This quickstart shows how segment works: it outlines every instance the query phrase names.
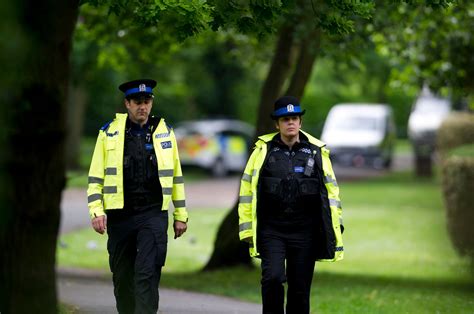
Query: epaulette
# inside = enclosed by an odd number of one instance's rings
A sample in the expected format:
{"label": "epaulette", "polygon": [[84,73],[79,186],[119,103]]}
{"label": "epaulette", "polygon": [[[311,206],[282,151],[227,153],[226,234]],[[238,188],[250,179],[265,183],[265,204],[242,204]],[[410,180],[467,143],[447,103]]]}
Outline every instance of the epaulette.
{"label": "epaulette", "polygon": [[105,132],[109,127],[110,125],[113,121],[113,120],[108,122],[103,126],[102,126],[100,130]]}

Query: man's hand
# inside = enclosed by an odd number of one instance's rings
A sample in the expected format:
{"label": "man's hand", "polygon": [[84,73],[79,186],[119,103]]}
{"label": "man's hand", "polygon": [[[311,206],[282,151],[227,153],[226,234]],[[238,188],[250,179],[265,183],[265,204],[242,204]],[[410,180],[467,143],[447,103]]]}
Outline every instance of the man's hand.
{"label": "man's hand", "polygon": [[186,232],[187,228],[187,223],[179,221],[175,221],[173,226],[174,228],[174,232],[175,234],[174,239],[178,238],[179,237],[185,232]]}
{"label": "man's hand", "polygon": [[92,222],[92,226],[95,231],[101,234],[104,234],[105,231],[107,226],[107,219],[105,215],[101,215],[92,219],[91,224]]}

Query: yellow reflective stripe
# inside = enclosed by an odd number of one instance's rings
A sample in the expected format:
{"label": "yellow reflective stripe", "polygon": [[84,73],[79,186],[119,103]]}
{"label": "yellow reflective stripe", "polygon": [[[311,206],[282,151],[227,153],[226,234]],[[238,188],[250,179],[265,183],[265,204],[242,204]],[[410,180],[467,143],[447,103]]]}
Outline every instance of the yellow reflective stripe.
{"label": "yellow reflective stripe", "polygon": [[117,193],[117,186],[104,186],[103,191],[104,194],[110,194]]}
{"label": "yellow reflective stripe", "polygon": [[163,195],[171,195],[172,193],[172,188],[162,188],[162,191]]}
{"label": "yellow reflective stripe", "polygon": [[173,178],[173,184],[177,184],[184,183],[184,177],[182,176],[177,176]]}
{"label": "yellow reflective stripe", "polygon": [[102,200],[102,194],[96,193],[98,194],[93,194],[88,196],[88,203],[91,203],[98,200]]}
{"label": "yellow reflective stripe", "polygon": [[90,184],[94,184],[94,183],[98,184],[102,184],[103,186],[104,180],[104,179],[97,177],[89,176],[88,179],[88,183]]}
{"label": "yellow reflective stripe", "polygon": [[330,175],[328,175],[324,177],[324,183],[331,183],[335,186],[337,187],[338,186],[337,181]]}
{"label": "yellow reflective stripe", "polygon": [[105,169],[105,174],[108,175],[117,175],[117,168],[113,167],[110,167]]}
{"label": "yellow reflective stripe", "polygon": [[248,203],[252,203],[252,198],[254,197],[250,196],[239,196],[239,203],[243,203],[241,204]]}
{"label": "yellow reflective stripe", "polygon": [[174,170],[172,169],[162,169],[164,170],[159,170],[158,173],[160,177],[169,177],[173,176],[174,172]]}
{"label": "yellow reflective stripe", "polygon": [[186,200],[173,200],[173,204],[175,208],[185,207],[186,206],[185,201]]}
{"label": "yellow reflective stripe", "polygon": [[243,173],[242,178],[243,181],[251,182],[252,178],[251,176],[245,173]]}
{"label": "yellow reflective stripe", "polygon": [[341,206],[341,202],[337,200],[333,199],[329,199],[329,202],[330,206],[334,206],[338,208],[342,208]]}
{"label": "yellow reflective stripe", "polygon": [[239,225],[239,232],[242,232],[243,231],[252,229],[252,222],[245,222],[247,223],[243,223]]}

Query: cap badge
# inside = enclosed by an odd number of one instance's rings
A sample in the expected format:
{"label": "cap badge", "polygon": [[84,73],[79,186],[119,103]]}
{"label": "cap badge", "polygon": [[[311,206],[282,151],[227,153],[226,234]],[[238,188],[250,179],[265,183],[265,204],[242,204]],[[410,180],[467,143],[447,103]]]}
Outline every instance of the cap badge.
{"label": "cap badge", "polygon": [[293,104],[288,104],[287,107],[287,111],[290,112],[294,112],[294,108]]}
{"label": "cap badge", "polygon": [[144,84],[140,84],[139,87],[139,91],[141,92],[145,92],[146,90],[146,85]]}

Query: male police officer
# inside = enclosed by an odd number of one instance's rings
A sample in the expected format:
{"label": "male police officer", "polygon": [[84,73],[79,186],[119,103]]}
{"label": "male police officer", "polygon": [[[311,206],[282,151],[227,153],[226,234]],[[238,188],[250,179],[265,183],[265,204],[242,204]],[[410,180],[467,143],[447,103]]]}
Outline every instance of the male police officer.
{"label": "male police officer", "polygon": [[94,230],[102,235],[106,229],[109,237],[107,246],[110,266],[113,275],[114,291],[118,313],[157,313],[159,300],[158,287],[167,249],[168,207],[172,199],[174,206],[174,226],[175,238],[180,236],[186,231],[188,216],[185,205],[184,185],[174,132],[163,120],[149,115],[153,102],[153,89],[156,85],[155,80],[141,79],[121,84],[119,88],[125,95],[125,106],[129,114],[116,113],[116,118],[102,127],[99,133],[94,152],[89,173],[88,198],[89,210]]}
{"label": "male police officer", "polygon": [[338,187],[325,144],[301,130],[301,116],[306,112],[301,107],[297,98],[285,95],[275,102],[272,117],[279,132],[260,136],[250,157],[241,180],[239,203],[239,235],[241,240],[249,242],[251,257],[261,257],[263,313],[284,313],[284,281],[288,283],[286,313],[293,314],[309,313],[310,289],[316,260],[336,261],[343,258],[342,231],[341,217],[342,211],[340,204]]}

